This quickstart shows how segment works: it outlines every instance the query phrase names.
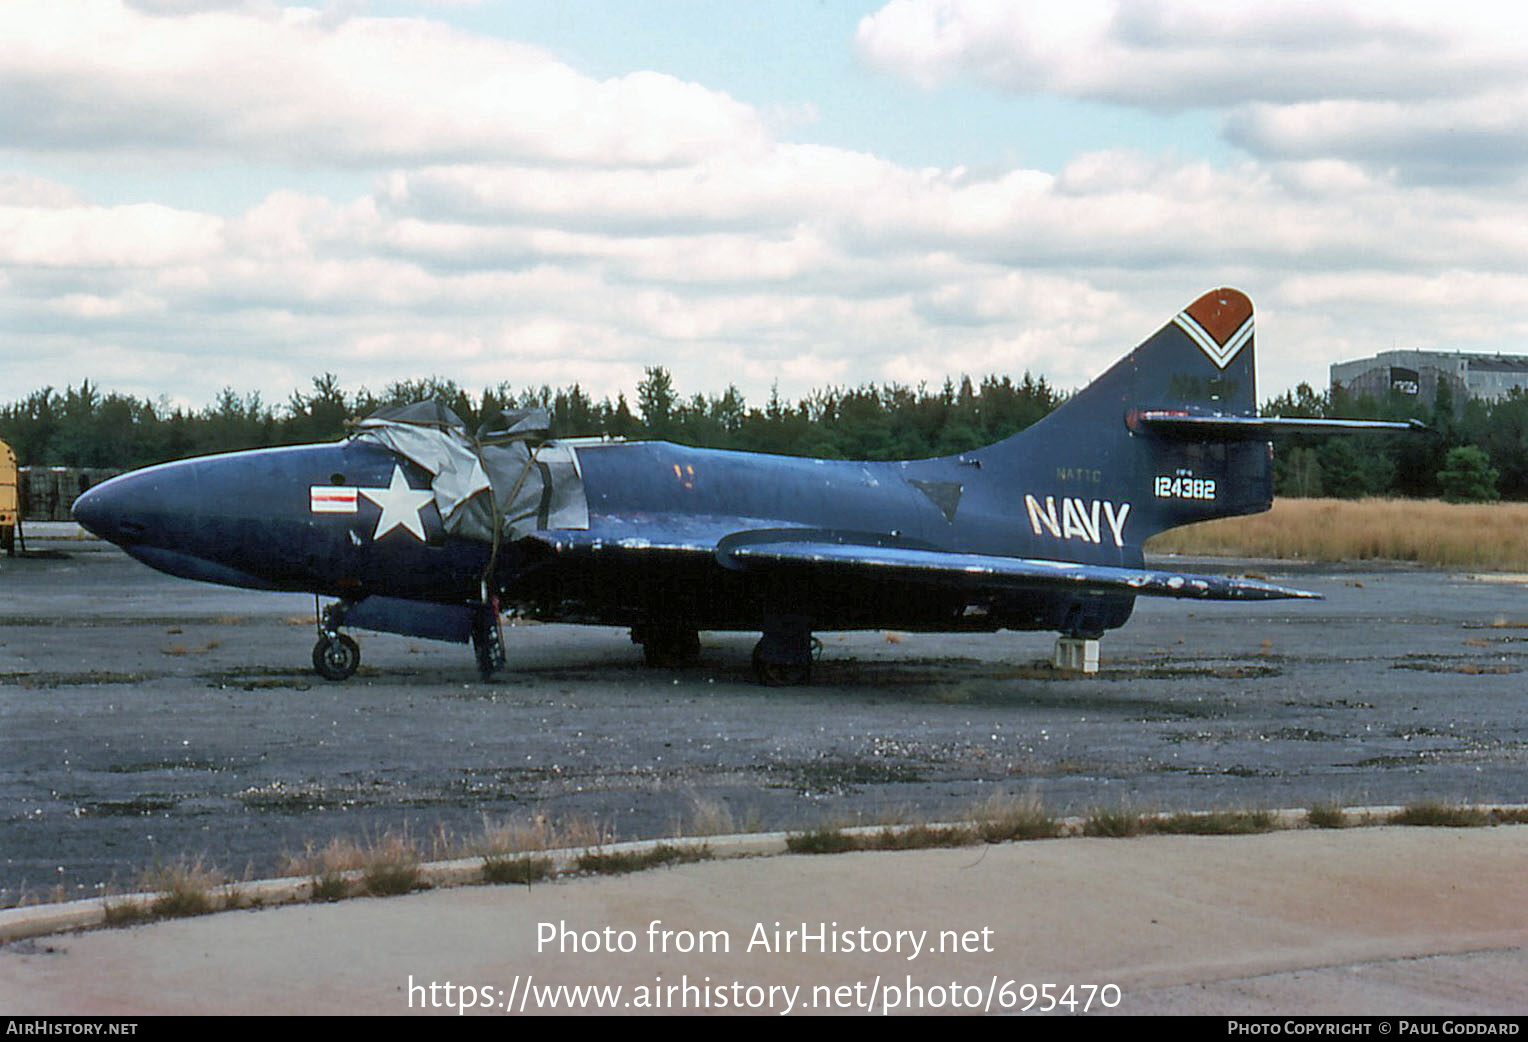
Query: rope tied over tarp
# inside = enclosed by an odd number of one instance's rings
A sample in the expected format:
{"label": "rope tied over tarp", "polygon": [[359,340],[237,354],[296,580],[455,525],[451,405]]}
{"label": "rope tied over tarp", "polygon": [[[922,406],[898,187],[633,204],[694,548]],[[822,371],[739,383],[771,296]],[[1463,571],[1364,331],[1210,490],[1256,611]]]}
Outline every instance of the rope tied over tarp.
{"label": "rope tied over tarp", "polygon": [[547,439],[551,421],[545,409],[504,410],[484,422],[474,434],[450,408],[433,400],[384,408],[354,423],[350,436],[356,440],[371,441],[415,463],[430,474],[433,498],[447,534],[490,544],[492,548],[484,579],[485,593],[502,544],[545,529],[587,529],[589,525],[587,500],[573,449]]}

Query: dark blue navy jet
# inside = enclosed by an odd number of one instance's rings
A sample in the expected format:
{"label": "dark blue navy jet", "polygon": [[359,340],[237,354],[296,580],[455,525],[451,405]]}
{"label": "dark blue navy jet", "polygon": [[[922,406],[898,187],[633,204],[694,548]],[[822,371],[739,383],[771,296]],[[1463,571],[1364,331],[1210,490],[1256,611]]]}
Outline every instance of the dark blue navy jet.
{"label": "dark blue navy jet", "polygon": [[431,404],[383,412],[360,423],[344,441],[189,459],[129,473],[90,489],[73,507],[79,523],[154,568],[182,577],[262,590],[308,591],[333,601],[320,613],[314,667],[328,679],[343,680],[358,668],[360,652],[344,626],[472,643],[484,678],[506,664],[499,614],[628,627],[650,664],[680,664],[697,656],[701,630],[758,631],[754,670],[765,684],[808,681],[816,632],[874,628],[926,631],[1040,630],[1087,642],[1127,622],[1138,595],[1240,601],[1316,596],[1259,581],[1145,569],[1141,545],[1151,535],[1181,524],[1266,510],[1272,503],[1272,437],[1278,433],[1408,429],[1418,424],[1258,418],[1256,410],[1252,304],[1236,289],[1217,289],[1199,298],[1104,374],[1030,429],[984,449],[936,459],[880,463],[820,460],[693,448],[662,442],[546,441],[537,416],[514,415],[473,434],[452,413]]}

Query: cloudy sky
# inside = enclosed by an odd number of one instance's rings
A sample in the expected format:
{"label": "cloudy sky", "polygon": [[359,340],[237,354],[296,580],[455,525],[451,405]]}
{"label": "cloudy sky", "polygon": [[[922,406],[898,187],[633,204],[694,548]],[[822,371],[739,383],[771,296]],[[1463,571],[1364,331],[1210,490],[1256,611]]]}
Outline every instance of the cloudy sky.
{"label": "cloudy sky", "polygon": [[697,0],[346,0],[305,6],[268,0],[6,0],[0,36],[0,402],[89,378],[105,388],[203,406],[225,385],[279,402],[326,370],[351,389],[437,373],[471,386],[581,383],[597,396],[633,389],[645,365],[666,365],[682,394],[739,386],[757,405],[775,384],[790,397],[824,386],[1031,371],[1076,388],[1206,289],[1229,283],[1256,302],[1262,396],[1325,378],[1330,361],[1397,347],[1528,352],[1528,14],[1508,3],[1071,0],[1065,4],[954,0],[778,0],[750,5]]}

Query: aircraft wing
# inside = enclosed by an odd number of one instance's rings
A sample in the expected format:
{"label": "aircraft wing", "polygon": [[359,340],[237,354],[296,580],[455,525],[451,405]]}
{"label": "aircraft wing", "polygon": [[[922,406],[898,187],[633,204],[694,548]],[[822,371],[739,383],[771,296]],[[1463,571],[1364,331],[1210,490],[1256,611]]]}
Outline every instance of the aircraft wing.
{"label": "aircraft wing", "polygon": [[1320,599],[1322,595],[1249,579],[946,551],[881,543],[852,542],[835,533],[800,529],[738,532],[723,539],[716,547],[716,558],[725,567],[742,570],[786,568],[881,574],[885,578],[963,587],[995,587],[1218,600]]}

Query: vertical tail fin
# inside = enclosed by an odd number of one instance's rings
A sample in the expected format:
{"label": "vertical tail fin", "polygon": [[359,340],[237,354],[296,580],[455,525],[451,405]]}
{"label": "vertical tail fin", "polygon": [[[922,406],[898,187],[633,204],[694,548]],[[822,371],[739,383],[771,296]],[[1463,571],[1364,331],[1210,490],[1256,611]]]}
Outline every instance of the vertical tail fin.
{"label": "vertical tail fin", "polygon": [[981,452],[983,465],[1064,494],[1083,494],[1087,489],[1066,487],[1068,481],[1090,481],[1131,507],[1129,545],[1134,548],[1155,532],[1190,522],[1267,510],[1272,500],[1271,450],[1266,441],[1238,440],[1168,431],[1140,422],[1141,414],[1254,417],[1257,411],[1253,308],[1246,294],[1223,287],[1200,296],[1144,342],[1034,427]]}
{"label": "vertical tail fin", "polygon": [[1110,369],[1058,408],[1045,422],[1061,425],[1095,425],[1105,419],[1122,421],[1130,411],[1195,411],[1227,415],[1256,415],[1254,326],[1252,302],[1236,289],[1221,288],[1202,295]]}

